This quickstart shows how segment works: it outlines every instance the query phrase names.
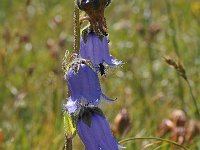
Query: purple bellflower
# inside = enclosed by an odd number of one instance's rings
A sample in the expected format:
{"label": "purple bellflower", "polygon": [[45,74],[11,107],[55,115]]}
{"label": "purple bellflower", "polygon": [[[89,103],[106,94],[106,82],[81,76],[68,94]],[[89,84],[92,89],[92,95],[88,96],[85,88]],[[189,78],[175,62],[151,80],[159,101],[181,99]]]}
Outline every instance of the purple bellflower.
{"label": "purple bellflower", "polygon": [[[109,49],[108,40],[106,36],[100,37],[98,37],[95,33],[91,31],[87,36],[86,38],[83,36],[80,41],[80,54],[81,58],[91,61],[95,68],[98,68],[100,64],[106,63],[107,65],[114,66],[122,64],[122,62],[121,61],[117,61],[111,54],[110,56]],[[101,38],[103,39],[100,39]]]}
{"label": "purple bellflower", "polygon": [[79,117],[79,118],[77,122],[77,132],[83,143],[84,143],[85,147],[86,150],[117,150],[121,147],[117,145],[119,144],[118,143],[113,136],[108,122],[100,109],[96,107],[91,108],[89,107],[85,107],[82,113],[80,110]]}
{"label": "purple bellflower", "polygon": [[94,70],[90,68],[87,64],[81,64],[83,63],[77,65],[79,65],[77,72],[73,70],[73,67],[70,67],[66,76],[66,79],[69,91],[70,96],[68,99],[67,105],[66,103],[63,107],[67,108],[69,113],[76,111],[77,107],[78,109],[80,105],[85,106],[94,106],[98,105],[101,99],[109,100],[110,101],[114,101],[110,99],[103,94],[101,88],[97,74]]}

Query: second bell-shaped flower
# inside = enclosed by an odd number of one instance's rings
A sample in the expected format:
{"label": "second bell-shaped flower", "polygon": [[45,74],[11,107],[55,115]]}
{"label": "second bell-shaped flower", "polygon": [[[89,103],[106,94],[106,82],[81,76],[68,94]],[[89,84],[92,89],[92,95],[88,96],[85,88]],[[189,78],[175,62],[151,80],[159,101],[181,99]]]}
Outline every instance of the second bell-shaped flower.
{"label": "second bell-shaped flower", "polygon": [[86,112],[81,112],[82,114],[83,115],[79,117],[77,124],[77,132],[83,143],[84,143],[85,147],[86,150],[118,150],[120,146],[118,146],[118,143],[113,136],[108,122],[102,113],[104,113],[98,108],[83,108],[85,109],[84,111]]}
{"label": "second bell-shaped flower", "polygon": [[119,61],[117,61],[109,52],[109,48],[107,36],[103,36],[102,39],[97,36],[94,32],[90,32],[86,38],[87,39],[83,39],[83,37],[81,37],[80,44],[80,54],[81,58],[86,59],[91,61],[95,67],[99,67],[99,65],[105,63],[108,65],[114,66],[119,65],[123,62]]}
{"label": "second bell-shaped flower", "polygon": [[70,103],[75,102],[78,104],[85,105],[98,105],[100,100],[102,99],[111,100],[103,94],[101,88],[98,77],[96,72],[87,65],[85,64],[80,64],[78,71],[75,73],[72,68],[69,68],[68,73],[66,76],[67,83],[69,91],[70,96],[69,100]]}

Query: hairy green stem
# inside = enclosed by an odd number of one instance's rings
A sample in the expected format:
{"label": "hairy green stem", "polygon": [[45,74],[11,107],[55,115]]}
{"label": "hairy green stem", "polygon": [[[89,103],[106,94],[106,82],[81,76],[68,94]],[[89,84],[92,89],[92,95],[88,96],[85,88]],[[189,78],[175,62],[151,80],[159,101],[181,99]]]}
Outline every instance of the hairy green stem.
{"label": "hairy green stem", "polygon": [[[79,53],[80,43],[80,30],[79,15],[79,10],[77,6],[76,0],[74,0],[74,15],[73,19],[74,27],[74,39],[73,52],[78,54]],[[65,139],[65,144],[63,148],[65,150],[72,150],[72,138],[74,137],[68,137],[66,134]],[[66,65],[67,57],[68,51],[67,50],[65,55],[64,62]],[[66,67],[65,65],[64,67]]]}
{"label": "hairy green stem", "polygon": [[185,147],[175,142],[170,140],[157,137],[132,137],[130,138],[129,138],[119,141],[120,144],[125,143],[130,141],[139,140],[156,140],[169,143],[175,145],[184,149],[185,150],[190,150]]}
{"label": "hairy green stem", "polygon": [[77,53],[79,52],[80,44],[80,30],[79,15],[79,10],[76,3],[76,0],[74,0],[74,19],[73,17],[74,21],[74,47],[73,45],[74,49],[74,52]]}

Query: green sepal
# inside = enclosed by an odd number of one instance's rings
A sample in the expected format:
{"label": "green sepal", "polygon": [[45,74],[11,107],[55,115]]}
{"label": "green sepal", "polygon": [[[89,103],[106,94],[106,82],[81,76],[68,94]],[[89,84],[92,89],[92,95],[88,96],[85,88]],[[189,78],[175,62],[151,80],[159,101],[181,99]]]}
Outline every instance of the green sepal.
{"label": "green sepal", "polygon": [[63,117],[64,121],[65,135],[70,138],[73,138],[76,133],[76,129],[74,125],[72,117],[69,115],[67,111],[64,111]]}
{"label": "green sepal", "polygon": [[92,27],[88,26],[82,30],[82,35],[81,35],[84,42],[86,45],[87,39],[87,38],[90,32],[91,32],[91,28]]}
{"label": "green sepal", "polygon": [[105,116],[103,112],[100,108],[96,107],[94,107],[93,110],[93,112],[105,118]]}
{"label": "green sepal", "polygon": [[102,34],[97,36],[99,37],[98,38],[102,41],[103,41],[104,35]]}
{"label": "green sepal", "polygon": [[[84,30],[83,28],[81,32],[82,34],[81,35],[84,42],[86,45],[87,39],[88,37],[91,32],[94,32],[91,26],[88,26],[84,28]],[[105,35],[102,34],[98,35],[100,34],[96,34],[101,41],[103,41],[103,39]]]}
{"label": "green sepal", "polygon": [[92,113],[90,111],[86,110],[81,117],[82,121],[90,127],[91,127],[91,121]]}
{"label": "green sepal", "polygon": [[105,117],[101,109],[97,107],[82,107],[79,112],[75,117],[76,119],[77,117],[76,124],[80,119],[87,125],[89,126],[87,127],[91,127],[92,120],[90,119],[92,119],[92,115],[95,114],[97,114],[105,118]]}

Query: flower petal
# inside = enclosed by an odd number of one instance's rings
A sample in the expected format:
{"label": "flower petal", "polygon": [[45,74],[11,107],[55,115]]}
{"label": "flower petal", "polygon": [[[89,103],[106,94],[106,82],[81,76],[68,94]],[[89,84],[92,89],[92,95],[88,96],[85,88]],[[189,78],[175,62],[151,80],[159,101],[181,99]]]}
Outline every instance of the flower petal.
{"label": "flower petal", "polygon": [[96,73],[90,68],[86,65],[81,65],[82,69],[80,69],[80,76],[82,76],[81,81],[81,85],[79,86],[83,87],[80,89],[82,89],[81,94],[88,102],[93,104],[96,105],[98,104],[100,99],[101,93],[101,89],[98,77]]}
{"label": "flower petal", "polygon": [[101,89],[97,73],[93,70],[87,65],[85,64],[81,64],[79,69],[78,72],[79,73],[74,74],[71,68],[69,69],[67,77],[67,83],[69,91],[71,98],[72,101],[76,101],[80,104],[83,100],[85,104],[98,105],[101,97],[102,92]]}
{"label": "flower petal", "polygon": [[102,95],[101,95],[104,100],[111,101],[116,101],[114,100],[109,98],[105,95],[102,93]]}
{"label": "flower petal", "polygon": [[73,113],[77,110],[78,106],[77,107],[76,101],[72,101],[71,98],[72,97],[69,97],[67,103],[68,104],[64,104],[64,108],[67,109],[67,110],[69,114]]}
{"label": "flower petal", "polygon": [[81,89],[80,84],[80,79],[78,74],[74,74],[72,70],[72,68],[70,68],[67,75],[67,83],[69,91],[71,98],[72,101],[74,101],[81,98],[81,94],[80,93]]}
{"label": "flower petal", "polygon": [[90,32],[87,38],[87,40],[85,44],[84,41],[81,36],[81,38],[80,42],[81,42],[80,50],[80,54],[81,58],[83,58],[89,60],[93,63],[94,67],[98,67],[100,63],[105,63],[112,66],[119,65],[123,62],[119,61],[115,60],[112,55],[110,55],[109,48],[108,40],[107,36],[104,36],[102,40],[93,32]]}
{"label": "flower petal", "polygon": [[[89,145],[93,146],[93,150],[118,150],[118,144],[114,137],[113,136],[109,125],[106,119],[102,116],[93,112],[91,118],[91,122],[90,126],[89,126],[82,121],[81,119],[79,120],[77,125],[78,133],[84,144],[86,148],[86,149],[91,147],[87,145]],[[90,142],[94,142],[95,143],[90,143]],[[86,112],[88,113],[88,109]]]}
{"label": "flower petal", "polygon": [[106,119],[100,116],[98,116],[98,121],[101,126],[101,133],[102,131],[105,136],[104,137],[104,142],[107,143],[107,148],[108,146],[109,150],[118,150],[118,144],[114,137],[113,136],[109,125]]}
{"label": "flower petal", "polygon": [[92,133],[88,126],[81,120],[79,120],[77,124],[77,131],[79,136],[84,144],[86,148],[86,150],[98,150],[98,146],[95,141],[92,135]]}

